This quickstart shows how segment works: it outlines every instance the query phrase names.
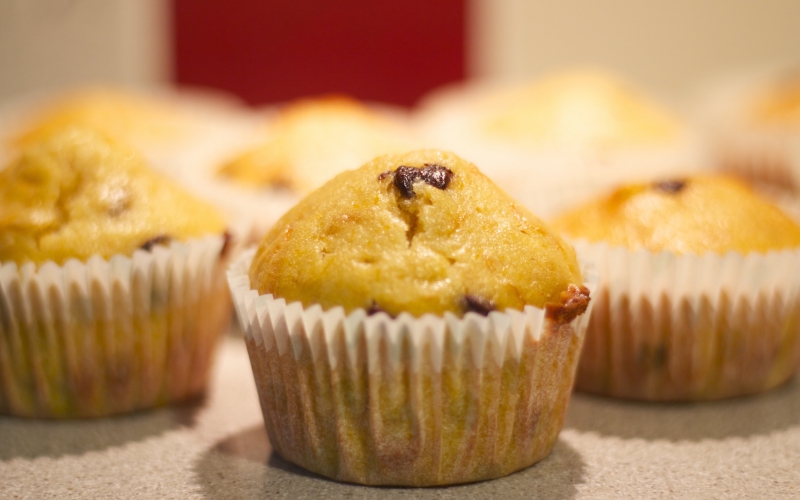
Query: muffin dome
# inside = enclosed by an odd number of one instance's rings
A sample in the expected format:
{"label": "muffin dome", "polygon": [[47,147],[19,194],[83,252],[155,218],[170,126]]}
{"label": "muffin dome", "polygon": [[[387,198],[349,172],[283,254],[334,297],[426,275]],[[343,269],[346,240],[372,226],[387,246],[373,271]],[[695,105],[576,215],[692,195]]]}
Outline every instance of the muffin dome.
{"label": "muffin dome", "polygon": [[583,283],[574,251],[537,218],[505,194],[471,164],[450,153],[426,149],[406,154],[381,156],[358,169],[342,173],[292,208],[263,239],[250,268],[250,282],[259,292],[309,305],[319,304],[325,309],[342,305],[347,312],[360,308],[395,315],[405,311],[413,315],[476,312],[560,303],[569,286]]}
{"label": "muffin dome", "polygon": [[554,221],[554,226],[568,236],[585,239],[592,242],[604,241],[613,246],[623,246],[634,250],[641,248],[654,252],[666,250],[678,253],[702,254],[708,252],[723,254],[729,251],[747,252],[763,252],[800,246],[800,227],[777,208],[754,193],[743,183],[728,177],[694,177],[686,179],[626,186],[618,189],[611,194],[562,215]]}
{"label": "muffin dome", "polygon": [[175,107],[153,98],[147,98],[134,93],[112,88],[86,88],[66,95],[41,109],[27,130],[18,135],[15,139],[16,144],[23,147],[35,144],[70,126],[94,129],[139,145],[174,139],[186,133],[186,129],[191,123],[177,113]]}
{"label": "muffin dome", "polygon": [[574,70],[567,72],[554,74],[522,88],[488,98],[482,105],[486,111],[482,119],[482,127],[489,136],[526,145],[541,147],[605,149],[611,147],[631,147],[660,144],[676,139],[681,132],[681,125],[675,118],[622,81],[602,71]]}
{"label": "muffin dome", "polygon": [[17,160],[0,172],[0,261],[32,261],[40,263],[50,259],[60,264],[70,258],[84,260],[94,255],[108,258],[115,254],[131,255],[135,250],[173,239],[181,240],[211,234],[223,234],[226,223],[214,207],[198,200],[149,169],[140,155],[129,147],[91,131],[69,128],[25,149]]}
{"label": "muffin dome", "polygon": [[272,135],[270,139],[224,164],[219,170],[220,175],[250,186],[288,188],[294,192],[305,193],[317,188],[336,174],[355,165],[359,165],[380,154],[406,152],[412,145],[410,133],[399,124],[353,99],[341,95],[320,98],[299,100],[282,109],[272,130]]}

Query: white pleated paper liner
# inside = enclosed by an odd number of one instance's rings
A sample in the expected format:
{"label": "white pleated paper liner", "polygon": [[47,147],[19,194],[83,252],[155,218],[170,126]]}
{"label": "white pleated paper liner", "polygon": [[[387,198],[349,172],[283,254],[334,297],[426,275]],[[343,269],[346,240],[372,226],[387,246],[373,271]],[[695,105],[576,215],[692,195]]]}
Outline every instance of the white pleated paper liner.
{"label": "white pleated paper liner", "polygon": [[576,390],[614,397],[654,401],[689,401],[719,399],[756,393],[770,389],[788,380],[800,366],[800,249],[742,255],[738,253],[693,255],[679,255],[669,252],[652,253],[644,250],[633,251],[600,243],[574,242],[580,257],[594,261],[601,277],[576,380]]}
{"label": "white pleated paper liner", "polygon": [[217,236],[153,247],[152,251],[136,250],[132,257],[117,255],[108,260],[93,256],[86,263],[70,259],[62,267],[50,262],[41,265],[0,263],[0,413],[37,417],[90,417],[112,415],[184,400],[201,394],[205,388],[217,339],[229,324],[230,306],[224,280],[223,237]]}
{"label": "white pleated paper liner", "polygon": [[[540,309],[528,306],[522,311],[491,312],[487,317],[468,312],[463,319],[449,313],[441,317],[428,314],[417,319],[405,313],[392,320],[385,312],[369,316],[361,309],[346,316],[341,306],[324,311],[318,306],[306,307],[252,291],[247,273],[255,251],[246,252],[228,271],[229,284],[245,335],[266,426],[273,447],[284,459],[336,480],[368,484],[425,486],[471,482],[503,476],[543,459],[550,451],[562,426],[589,311],[567,324],[557,324]],[[590,271],[587,286],[593,290],[596,280]]]}

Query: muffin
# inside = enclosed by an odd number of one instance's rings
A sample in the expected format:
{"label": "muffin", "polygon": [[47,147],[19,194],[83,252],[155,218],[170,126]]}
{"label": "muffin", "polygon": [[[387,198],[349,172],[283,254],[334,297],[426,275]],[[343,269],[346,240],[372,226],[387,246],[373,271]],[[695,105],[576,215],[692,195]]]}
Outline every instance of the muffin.
{"label": "muffin", "polygon": [[87,88],[68,93],[54,99],[50,103],[46,103],[29,119],[30,125],[15,137],[14,142],[22,147],[40,142],[60,130],[70,126],[89,128],[103,131],[108,134],[124,138],[133,143],[146,143],[150,141],[164,141],[181,135],[189,125],[187,121],[168,107],[139,95],[112,88]]}
{"label": "muffin", "polygon": [[452,154],[432,149],[379,157],[358,169],[340,174],[289,211],[266,236],[256,251],[247,254],[229,271],[229,281],[243,326],[271,445],[284,459],[336,480],[369,484],[426,486],[471,482],[503,476],[544,458],[555,443],[563,421],[588,313],[589,292],[572,248],[483,176],[474,166]]}
{"label": "muffin", "polygon": [[31,97],[11,111],[3,127],[0,119],[0,132],[13,151],[41,141],[59,131],[69,127],[88,128],[133,145],[147,158],[152,166],[177,178],[206,167],[203,162],[216,161],[244,143],[249,133],[256,129],[250,114],[235,102],[225,96],[207,92],[179,90],[164,90],[136,91],[115,87],[84,87],[59,94]]}
{"label": "muffin", "polygon": [[548,197],[546,201],[559,204],[562,197],[574,199],[577,187],[588,196],[624,180],[650,179],[661,175],[689,171],[699,153],[689,126],[672,113],[617,76],[597,69],[577,69],[551,74],[524,84],[465,88],[431,98],[423,108],[423,129],[440,143],[485,166],[486,173],[521,201],[545,212],[551,210],[541,196],[552,190],[558,191],[558,196]]}
{"label": "muffin", "polygon": [[490,97],[481,105],[486,108],[477,126],[487,134],[500,141],[513,142],[525,147],[568,149],[583,149],[601,151],[620,148],[667,144],[679,137],[683,126],[677,118],[626,83],[604,72],[579,70],[547,76],[525,87]]}
{"label": "muffin", "polygon": [[229,309],[221,274],[226,224],[215,208],[187,194],[149,169],[139,153],[128,146],[85,129],[69,128],[27,146],[19,157],[0,172],[0,307],[4,312],[0,330],[0,381],[0,413],[41,417],[76,417],[112,415],[190,398],[203,392],[216,339],[226,325]]}
{"label": "muffin", "polygon": [[716,399],[758,393],[783,383],[795,373],[800,360],[800,277],[794,271],[800,264],[800,226],[739,181],[724,177],[691,177],[685,179],[627,186],[564,214],[554,221],[554,226],[575,241],[579,253],[597,264],[601,279],[576,380],[577,390],[615,397],[655,401],[684,401]]}
{"label": "muffin", "polygon": [[704,112],[708,121],[717,155],[717,159],[722,170],[741,176],[752,182],[795,192],[800,188],[800,67],[793,67],[740,79],[713,87],[713,93],[706,100]]}
{"label": "muffin", "polygon": [[248,242],[256,245],[276,221],[310,191],[317,188],[341,171],[363,163],[381,154],[406,151],[415,143],[404,116],[395,110],[373,105],[368,106],[354,99],[343,96],[329,96],[297,100],[276,108],[269,108],[262,112],[267,116],[259,133],[251,135],[247,146],[240,148],[238,153],[221,160],[200,178],[193,176],[192,188],[220,206],[241,226],[240,232],[248,234]]}
{"label": "muffin", "polygon": [[224,163],[217,172],[220,176],[248,186],[283,189],[302,195],[316,189],[338,173],[355,165],[359,165],[381,154],[395,153],[407,150],[413,143],[410,132],[401,122],[370,108],[354,99],[342,96],[331,96],[295,101],[281,108],[266,140]]}

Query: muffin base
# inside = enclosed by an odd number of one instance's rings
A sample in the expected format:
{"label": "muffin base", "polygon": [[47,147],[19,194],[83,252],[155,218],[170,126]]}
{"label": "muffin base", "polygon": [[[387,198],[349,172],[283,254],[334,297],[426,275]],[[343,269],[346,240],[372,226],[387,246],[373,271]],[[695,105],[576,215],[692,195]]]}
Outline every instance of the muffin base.
{"label": "muffin base", "polygon": [[123,413],[184,400],[200,395],[205,390],[215,345],[230,318],[230,304],[224,287],[223,264],[220,258],[225,238],[210,237],[201,240],[154,247],[151,252],[137,250],[132,257],[117,255],[107,261],[95,256],[84,263],[72,259],[61,267],[49,262],[42,265],[5,263],[0,266],[0,413],[30,417],[95,417]]}
{"label": "muffin base", "polygon": [[589,311],[575,319],[558,321],[543,310],[527,306],[524,311],[491,312],[487,318],[470,312],[462,319],[453,315],[413,317],[403,313],[394,320],[384,313],[368,316],[362,309],[345,316],[342,307],[323,312],[319,305],[307,308],[252,291],[246,274],[253,252],[246,253],[229,272],[229,279],[246,340],[266,426],[272,446],[284,459],[317,473],[341,481],[375,485],[429,486],[471,482],[500,477],[533,464],[549,454],[562,427]]}
{"label": "muffin base", "polygon": [[594,258],[603,277],[599,285],[576,380],[576,390],[610,397],[651,401],[694,401],[719,399],[758,393],[780,385],[791,377],[800,365],[800,277],[791,272],[800,266],[800,250],[746,255],[731,253],[724,255],[680,256],[666,252],[655,254],[582,242],[576,245],[583,258]]}

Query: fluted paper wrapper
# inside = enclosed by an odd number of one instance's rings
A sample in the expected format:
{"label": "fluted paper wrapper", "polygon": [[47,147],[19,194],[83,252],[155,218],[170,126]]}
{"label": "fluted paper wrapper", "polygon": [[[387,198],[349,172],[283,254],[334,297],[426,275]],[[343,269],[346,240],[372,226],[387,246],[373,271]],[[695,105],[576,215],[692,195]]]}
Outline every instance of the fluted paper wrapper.
{"label": "fluted paper wrapper", "polygon": [[94,257],[85,262],[70,259],[62,267],[50,262],[41,265],[6,263],[0,264],[0,413],[38,417],[82,417],[118,414],[187,399],[202,393],[206,385],[215,343],[228,324],[230,311],[220,254],[224,244],[223,237],[209,237],[184,243],[174,242],[169,247],[155,246],[150,252],[137,250],[132,257],[117,255],[108,260]]}
{"label": "fluted paper wrapper", "polygon": [[259,294],[249,286],[248,269],[253,256],[252,250],[244,255],[227,273],[237,312],[242,323],[266,425],[273,448],[285,459],[327,477],[342,481],[370,484],[425,486],[470,482],[503,476],[541,460],[550,452],[562,427],[589,311],[569,323],[557,323],[545,316],[546,311],[528,306],[522,311],[491,312],[487,318],[470,312],[463,319],[449,313],[441,317],[427,314],[417,319],[405,313],[393,319],[384,313],[369,316],[361,309],[346,316],[341,306],[324,312],[319,306],[308,307]]}
{"label": "fluted paper wrapper", "polygon": [[601,280],[593,300],[594,305],[576,381],[576,390],[614,397],[655,401],[683,401],[716,399],[758,393],[783,383],[796,372],[800,359],[800,250],[775,251],[766,254],[680,255],[669,252],[654,253],[580,241],[574,243],[581,258],[595,261]]}

